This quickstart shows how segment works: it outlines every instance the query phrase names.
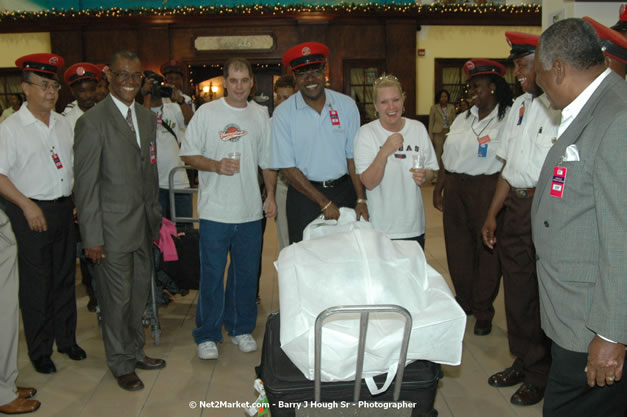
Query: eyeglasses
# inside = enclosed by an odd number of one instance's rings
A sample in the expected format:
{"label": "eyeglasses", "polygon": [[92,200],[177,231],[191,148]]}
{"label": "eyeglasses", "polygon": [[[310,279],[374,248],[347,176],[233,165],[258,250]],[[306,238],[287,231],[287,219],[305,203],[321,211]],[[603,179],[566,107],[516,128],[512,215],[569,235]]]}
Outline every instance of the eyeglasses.
{"label": "eyeglasses", "polygon": [[314,69],[306,70],[295,70],[294,73],[295,77],[301,79],[308,78],[306,77],[311,76],[315,78],[320,78],[324,73],[324,67]]}
{"label": "eyeglasses", "polygon": [[51,89],[54,91],[58,91],[63,87],[57,82],[53,82],[43,81],[40,83],[36,83],[28,81],[26,81],[26,83],[40,87],[43,91],[48,91],[46,90]]}
{"label": "eyeglasses", "polygon": [[138,73],[119,72],[111,71],[118,81],[123,82],[128,80],[131,79],[136,82],[137,82],[141,81],[144,77],[141,73],[137,72]]}

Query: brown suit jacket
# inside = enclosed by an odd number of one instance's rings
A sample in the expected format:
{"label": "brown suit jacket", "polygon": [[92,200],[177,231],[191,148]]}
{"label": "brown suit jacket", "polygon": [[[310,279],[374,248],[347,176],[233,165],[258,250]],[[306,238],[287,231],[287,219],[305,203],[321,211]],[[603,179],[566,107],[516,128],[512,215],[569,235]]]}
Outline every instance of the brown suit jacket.
{"label": "brown suit jacket", "polygon": [[[74,149],[75,201],[83,246],[89,248],[104,246],[106,251],[129,252],[137,250],[145,241],[147,232],[154,239],[159,239],[161,212],[159,201],[158,179],[156,159],[156,116],[138,103],[134,103],[142,148],[138,147],[135,136],[110,95],[79,118],[76,124]],[[151,159],[151,146],[155,151]]]}

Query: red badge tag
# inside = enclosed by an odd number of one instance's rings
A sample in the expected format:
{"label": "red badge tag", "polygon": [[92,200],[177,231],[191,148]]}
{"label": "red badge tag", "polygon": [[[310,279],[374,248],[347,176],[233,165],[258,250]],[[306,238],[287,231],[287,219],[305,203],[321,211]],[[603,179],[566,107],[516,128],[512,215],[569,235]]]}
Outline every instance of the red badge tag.
{"label": "red badge tag", "polygon": [[550,195],[557,198],[562,198],[565,187],[565,181],[567,172],[567,168],[560,166],[555,166],[554,169],[552,183],[551,181]]}
{"label": "red badge tag", "polygon": [[337,110],[330,110],[329,113],[332,125],[334,126],[338,126],[340,125],[340,121]]}
{"label": "red badge tag", "polygon": [[490,135],[486,135],[482,137],[477,139],[480,145],[483,145],[490,142],[491,140],[489,136]]}
{"label": "red badge tag", "polygon": [[150,159],[152,164],[156,163],[156,149],[154,143],[151,143],[149,149],[150,155]]}
{"label": "red badge tag", "polygon": [[58,170],[63,168],[63,166],[57,153],[54,153],[51,155],[54,162]]}

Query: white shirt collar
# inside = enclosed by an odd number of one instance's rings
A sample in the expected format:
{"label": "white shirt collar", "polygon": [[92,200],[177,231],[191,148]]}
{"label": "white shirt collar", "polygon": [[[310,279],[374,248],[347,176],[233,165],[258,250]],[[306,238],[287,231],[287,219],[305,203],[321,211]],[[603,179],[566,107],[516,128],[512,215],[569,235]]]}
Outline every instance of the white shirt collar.
{"label": "white shirt collar", "polygon": [[608,68],[603,72],[591,83],[568,105],[562,110],[562,116],[560,125],[558,131],[558,138],[566,130],[577,116],[604,79],[610,74],[611,70]]}
{"label": "white shirt collar", "polygon": [[124,103],[113,95],[111,93],[110,95],[114,102],[116,106],[122,114],[124,118],[126,118],[128,111],[129,107],[134,117],[135,115],[135,111],[134,106],[135,102],[134,100],[130,107]]}

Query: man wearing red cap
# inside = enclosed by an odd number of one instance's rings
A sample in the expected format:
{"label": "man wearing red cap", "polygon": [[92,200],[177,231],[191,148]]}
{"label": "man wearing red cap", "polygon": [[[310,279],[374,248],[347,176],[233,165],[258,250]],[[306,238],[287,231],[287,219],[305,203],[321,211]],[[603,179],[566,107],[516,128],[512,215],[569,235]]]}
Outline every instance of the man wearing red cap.
{"label": "man wearing red cap", "polygon": [[594,27],[601,41],[602,48],[606,61],[606,65],[624,79],[627,72],[627,38],[619,33],[605,26],[589,17],[584,17],[584,19]]}
{"label": "man wearing red cap", "polygon": [[66,83],[70,87],[72,94],[76,100],[76,105],[64,110],[63,114],[70,123],[73,129],[79,117],[83,115],[88,110],[97,102],[96,95],[97,89],[97,85],[100,81],[101,77],[101,71],[93,64],[85,62],[80,62],[69,67],[64,74],[64,79]]}
{"label": "man wearing red cap", "polygon": [[542,327],[552,342],[552,361],[545,392],[543,417],[624,417],[627,407],[627,384],[624,377],[627,339],[627,259],[625,255],[627,223],[627,148],[625,140],[627,129],[627,82],[606,67],[599,40],[592,26],[581,19],[565,19],[555,23],[541,34],[535,59],[536,81],[545,92],[553,108],[562,110],[557,141],[548,153],[540,173],[532,206],[532,231],[536,254]]}
{"label": "man wearing red cap", "polygon": [[363,217],[368,221],[368,209],[364,188],[356,172],[353,157],[353,140],[359,128],[359,114],[356,104],[350,97],[325,88],[326,60],[330,50],[325,45],[315,42],[307,42],[293,47],[283,55],[283,65],[293,71],[296,81],[297,92],[276,108],[272,120],[272,138],[273,164],[275,169],[280,169],[289,181],[287,204],[288,230],[291,243],[301,241],[304,227],[322,213],[326,219],[339,219],[339,206],[355,207],[358,219]]}
{"label": "man wearing red cap", "polygon": [[619,9],[619,21],[613,26],[610,28],[612,29],[622,34],[622,35],[627,37],[627,4],[622,4]]}
{"label": "man wearing red cap", "polygon": [[33,54],[18,59],[15,64],[22,69],[22,86],[27,102],[15,114],[0,125],[0,192],[12,203],[6,208],[19,246],[20,302],[29,356],[36,370],[42,373],[52,373],[57,370],[51,359],[53,343],[55,339],[59,352],[66,353],[74,360],[84,359],[87,355],[76,343],[75,258],[75,237],[73,225],[73,204],[71,198],[74,179],[72,169],[73,154],[72,149],[73,136],[70,124],[60,115],[53,111],[61,87],[56,73],[63,65],[63,58],[53,54]]}
{"label": "man wearing red cap", "polygon": [[[539,36],[517,32],[506,32],[505,36],[511,47],[511,53],[508,59],[514,62],[514,74],[525,93],[516,99],[505,123],[504,135],[497,155],[506,162],[501,172],[486,220],[481,231],[484,244],[490,248],[498,251],[502,269],[509,345],[511,352],[516,358],[512,366],[490,377],[488,383],[496,387],[512,386],[524,382],[511,398],[511,402],[518,405],[530,405],[539,402],[542,398],[550,363],[550,343],[541,328],[540,320],[538,288],[534,249],[531,233],[531,204],[539,174],[547,153],[556,140],[560,117],[559,111],[551,109],[549,101],[535,82],[534,56]],[[501,229],[497,230],[497,216],[502,212]]]}

